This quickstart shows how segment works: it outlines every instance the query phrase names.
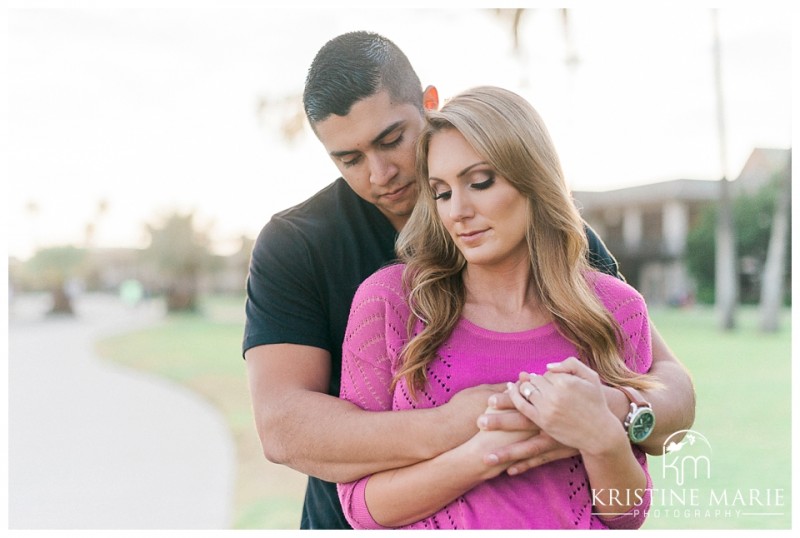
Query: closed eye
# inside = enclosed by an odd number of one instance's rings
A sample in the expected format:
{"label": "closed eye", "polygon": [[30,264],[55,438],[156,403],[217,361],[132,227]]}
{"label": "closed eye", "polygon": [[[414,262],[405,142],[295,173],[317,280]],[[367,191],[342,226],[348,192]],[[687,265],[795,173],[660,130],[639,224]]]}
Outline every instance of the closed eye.
{"label": "closed eye", "polygon": [[385,149],[391,149],[397,147],[403,140],[403,135],[402,133],[396,137],[394,140],[387,142],[381,143],[381,147]]}
{"label": "closed eye", "polygon": [[[383,142],[379,144],[380,148],[385,150],[389,150],[395,148],[400,145],[403,141],[404,137],[401,132],[396,138],[388,142]],[[339,160],[345,168],[348,168],[356,165],[360,163],[363,156],[358,154],[349,159],[345,159],[343,158]]]}
{"label": "closed eye", "polygon": [[495,179],[494,175],[490,175],[487,179],[481,182],[471,184],[471,188],[478,190],[485,190],[491,187],[495,183]]}
{"label": "closed eye", "polygon": [[341,159],[340,161],[344,167],[348,168],[354,166],[360,162],[362,158],[361,154],[356,156],[348,160]]}

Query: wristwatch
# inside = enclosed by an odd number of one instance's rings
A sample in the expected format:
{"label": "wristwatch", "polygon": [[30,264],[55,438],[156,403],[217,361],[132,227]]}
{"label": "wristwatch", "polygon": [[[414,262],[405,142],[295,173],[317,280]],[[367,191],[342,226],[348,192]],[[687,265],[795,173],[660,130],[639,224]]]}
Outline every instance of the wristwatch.
{"label": "wristwatch", "polygon": [[640,400],[627,388],[618,386],[617,388],[627,397],[630,402],[630,410],[624,420],[623,425],[632,443],[640,443],[647,439],[654,429],[655,423],[655,414],[650,403]]}

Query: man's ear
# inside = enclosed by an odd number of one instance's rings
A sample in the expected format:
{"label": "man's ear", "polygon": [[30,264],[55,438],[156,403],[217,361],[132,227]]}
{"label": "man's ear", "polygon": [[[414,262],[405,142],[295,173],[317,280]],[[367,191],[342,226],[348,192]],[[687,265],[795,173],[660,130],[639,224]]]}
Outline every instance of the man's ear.
{"label": "man's ear", "polygon": [[435,86],[430,85],[425,88],[423,95],[423,106],[426,111],[434,110],[438,110],[439,104],[439,99],[438,92]]}

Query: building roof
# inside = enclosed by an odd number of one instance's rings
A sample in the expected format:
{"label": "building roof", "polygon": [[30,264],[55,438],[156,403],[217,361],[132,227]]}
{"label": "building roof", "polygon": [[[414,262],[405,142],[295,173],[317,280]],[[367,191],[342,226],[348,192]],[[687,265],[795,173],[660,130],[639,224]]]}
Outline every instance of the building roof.
{"label": "building roof", "polygon": [[750,193],[755,191],[778,175],[788,174],[791,163],[791,149],[763,148],[755,148],[747,160],[734,184],[736,189]]}
{"label": "building roof", "polygon": [[[719,196],[719,180],[676,179],[667,181],[606,191],[573,191],[573,196],[582,210],[590,210],[631,205],[655,205],[670,201],[696,202],[715,201]],[[731,182],[733,189],[740,192],[753,192],[777,175],[790,173],[791,149],[763,148],[755,148],[748,159],[737,179]]]}
{"label": "building roof", "polygon": [[583,209],[588,210],[613,206],[655,204],[673,200],[688,201],[709,201],[716,200],[719,195],[719,182],[714,180],[702,180],[679,179],[607,191],[574,191],[573,196]]}

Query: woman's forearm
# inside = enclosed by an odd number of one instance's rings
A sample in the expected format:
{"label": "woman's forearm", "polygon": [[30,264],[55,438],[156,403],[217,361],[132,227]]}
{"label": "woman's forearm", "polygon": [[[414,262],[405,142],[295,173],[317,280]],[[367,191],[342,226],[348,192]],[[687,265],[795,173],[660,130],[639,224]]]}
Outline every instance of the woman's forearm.
{"label": "woman's forearm", "polygon": [[645,471],[634,455],[624,430],[610,432],[608,443],[594,451],[586,450],[580,451],[588,475],[595,512],[601,517],[613,517],[629,512],[632,508],[640,507],[646,494],[647,478]]}
{"label": "woman's forearm", "polygon": [[483,455],[494,447],[516,442],[530,436],[531,432],[480,432],[467,442],[432,459],[402,468],[378,473],[370,477],[365,489],[365,498],[368,510],[375,522],[384,527],[396,527],[410,524],[430,516],[482,482],[503,472],[508,466],[490,466],[483,463]]}
{"label": "woman's forearm", "polygon": [[479,474],[473,466],[466,465],[459,449],[454,449],[432,459],[411,466],[378,473],[370,477],[365,490],[365,499],[368,510],[375,522],[384,527],[398,527],[410,524],[430,516],[481,482]]}

